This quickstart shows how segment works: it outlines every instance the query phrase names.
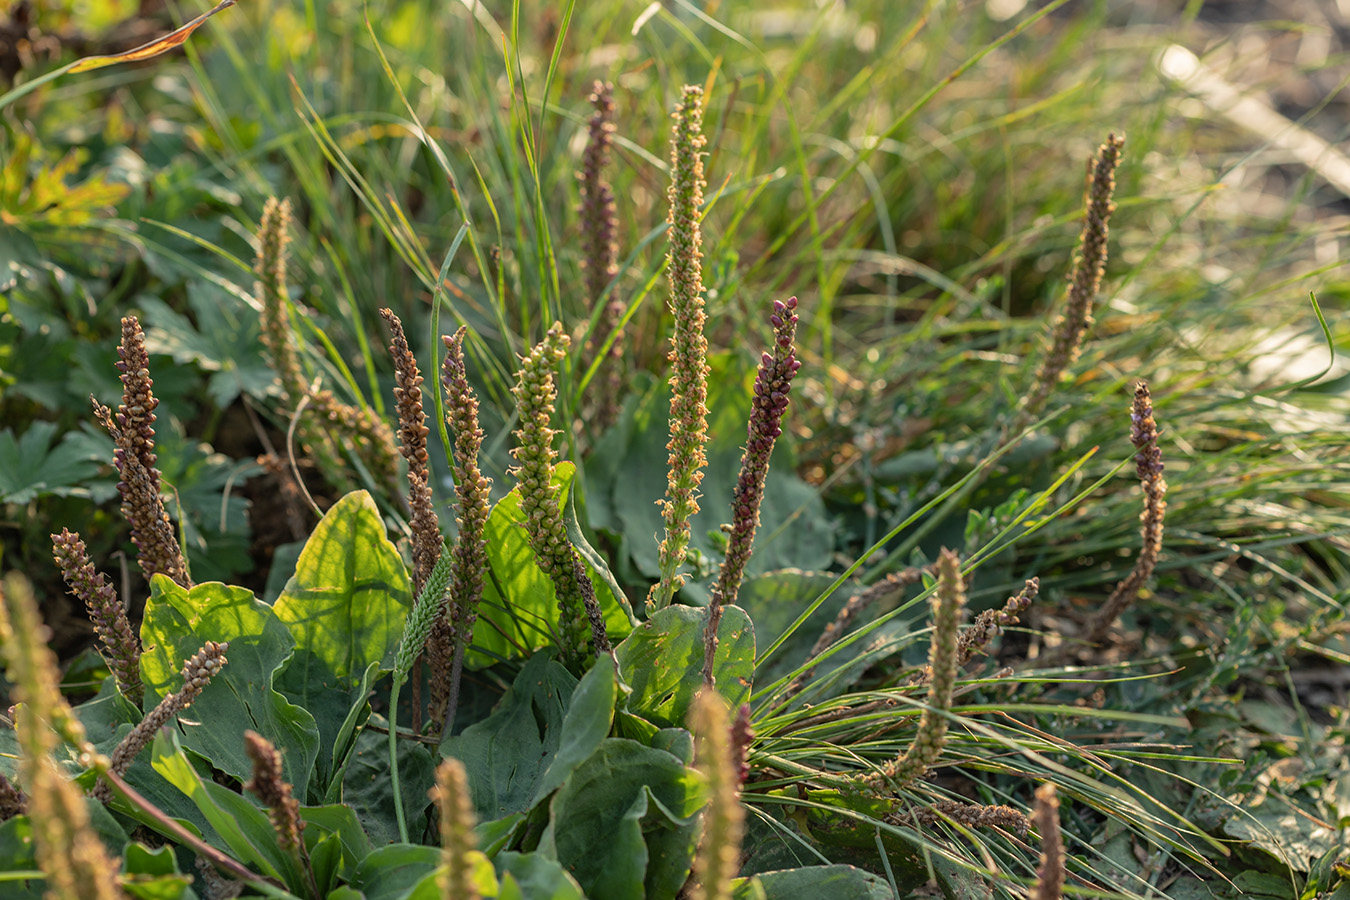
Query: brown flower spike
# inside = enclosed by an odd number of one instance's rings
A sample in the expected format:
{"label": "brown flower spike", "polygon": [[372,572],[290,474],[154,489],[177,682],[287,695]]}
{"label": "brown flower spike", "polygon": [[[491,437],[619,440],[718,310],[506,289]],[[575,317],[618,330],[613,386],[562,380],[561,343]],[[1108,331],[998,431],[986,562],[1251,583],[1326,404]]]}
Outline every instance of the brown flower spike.
{"label": "brown flower spike", "polygon": [[684,561],[690,538],[689,520],[699,511],[698,490],[706,463],[707,379],[709,375],[701,269],[701,235],[698,212],[703,200],[704,179],[702,153],[706,140],[702,134],[702,88],[688,84],[683,90],[683,102],[676,108],[671,150],[672,179],[669,191],[669,233],[668,276],[670,287],[670,306],[674,320],[670,352],[671,376],[670,439],[668,443],[668,485],[665,499],[661,501],[666,532],[659,551],[660,582],[649,592],[648,611],[667,607],[684,579],[676,573]]}
{"label": "brown flower spike", "polygon": [[478,422],[478,402],[468,380],[463,351],[463,343],[467,328],[461,327],[454,336],[443,337],[447,352],[442,365],[442,385],[445,393],[447,424],[454,441],[452,466],[457,498],[457,533],[446,613],[434,624],[429,644],[434,673],[431,684],[431,718],[445,733],[453,724],[465,654],[471,641],[482,591],[486,557],[485,530],[490,510],[490,480],[482,475],[477,462],[484,433]]}
{"label": "brown flower spike", "polygon": [[160,474],[155,467],[156,459],[154,448],[157,399],[153,396],[143,332],[135,315],[122,318],[122,338],[117,366],[123,386],[123,399],[115,416],[105,407],[93,400],[96,418],[110,433],[116,446],[114,460],[121,477],[117,486],[122,500],[121,509],[131,528],[131,539],[138,549],[138,561],[147,579],[156,574],[163,574],[186,589],[192,586],[183,554],[160,496]]}
{"label": "brown flower spike", "polygon": [[141,649],[139,640],[113,587],[89,560],[85,545],[78,535],[64,528],[60,535],[52,535],[54,558],[71,593],[83,601],[102,645],[101,654],[115,678],[119,691],[136,705],[140,704],[142,690],[139,667]]}
{"label": "brown flower spike", "polygon": [[[224,655],[228,647],[228,643],[207,641],[201,650],[188,660],[181,673],[184,683],[178,691],[169,694],[124,737],[112,754],[109,768],[115,776],[124,774],[137,756],[150,742],[161,727],[190,705],[228,661]],[[107,782],[99,781],[92,794],[105,803],[111,799],[112,791]]]}
{"label": "brown flower spike", "polygon": [[732,501],[733,520],[729,528],[728,544],[717,582],[712,590],[704,636],[705,650],[703,677],[705,685],[713,685],[713,665],[718,642],[717,633],[724,604],[734,604],[747,565],[751,556],[772,453],[788,403],[790,384],[801,363],[795,357],[796,297],[785,302],[774,300],[770,319],[775,335],[773,353],[763,352],[753,390],[752,408],[747,428],[748,436]]}
{"label": "brown flower spike", "polygon": [[1085,637],[1090,643],[1100,642],[1117,618],[1137,597],[1152,575],[1161,554],[1167,486],[1163,476],[1164,465],[1157,442],[1159,436],[1147,383],[1141,381],[1136,385],[1131,414],[1131,440],[1136,448],[1136,473],[1144,494],[1144,509],[1140,516],[1142,547],[1133,569],[1118,585],[1086,629]]}
{"label": "brown flower spike", "polygon": [[429,480],[427,441],[429,430],[425,423],[421,389],[423,381],[415,358],[410,349],[400,320],[389,308],[382,308],[379,312],[389,325],[391,333],[390,351],[394,362],[396,385],[394,389],[399,427],[399,449],[408,465],[408,497],[411,519],[414,594],[419,596],[439,556],[442,542],[438,518],[433,508]]}
{"label": "brown flower spike", "polygon": [[[978,615],[972,625],[961,633],[957,643],[957,667],[963,666],[995,637],[1001,634],[1004,627],[1015,625],[1020,622],[1020,616],[1029,608],[1039,591],[1039,579],[1033,578],[1026,581],[1023,590],[1008,599],[1003,607],[984,611]],[[908,681],[910,685],[922,684],[931,680],[932,670],[930,665]]]}
{"label": "brown flower spike", "polygon": [[1124,138],[1111,133],[1089,166],[1085,216],[1070,278],[1070,287],[1062,315],[1057,319],[1032,389],[1023,408],[1022,419],[1029,420],[1039,414],[1063,373],[1077,358],[1083,336],[1092,323],[1091,308],[1100,287],[1106,264],[1109,219],[1115,208],[1112,198],[1115,187],[1114,174],[1120,159]]}
{"label": "brown flower spike", "polygon": [[299,812],[299,803],[294,799],[292,786],[283,779],[281,756],[273,744],[251,729],[244,732],[245,751],[252,763],[252,777],[242,787],[253,793],[269,809],[269,818],[277,835],[279,845],[289,852],[302,848],[301,835],[304,825]]}
{"label": "brown flower spike", "polygon": [[[612,85],[597,80],[589,100],[595,108],[588,125],[589,137],[583,156],[581,171],[577,173],[581,197],[580,207],[582,255],[587,300],[594,306],[618,273],[617,216],[615,199],[611,186],[605,177],[605,170],[609,167],[614,135]],[[614,340],[602,365],[603,389],[595,392],[601,398],[594,408],[594,426],[601,430],[613,422],[618,413],[618,399],[622,394],[622,374],[619,363],[622,357],[622,345],[617,334],[625,306],[611,292],[603,310],[587,340],[586,356],[588,360],[614,335]]]}

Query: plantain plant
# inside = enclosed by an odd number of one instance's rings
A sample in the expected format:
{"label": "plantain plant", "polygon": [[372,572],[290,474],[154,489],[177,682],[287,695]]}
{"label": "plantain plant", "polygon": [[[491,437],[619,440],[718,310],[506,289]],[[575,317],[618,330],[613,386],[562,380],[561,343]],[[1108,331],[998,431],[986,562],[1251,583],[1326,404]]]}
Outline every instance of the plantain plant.
{"label": "plantain plant", "polygon": [[[275,597],[216,582],[195,583],[165,507],[155,457],[156,395],[138,319],[124,317],[119,352],[123,397],[117,411],[95,404],[96,417],[114,440],[122,505],[150,590],[139,635],[75,532],[53,535],[53,553],[71,591],[89,607],[109,674],[95,698],[72,710],[60,695],[26,582],[7,580],[2,633],[12,681],[23,688],[6,761],[1,847],[15,891],[172,897],[236,894],[306,898],[486,897],[609,898],[887,896],[935,877],[949,892],[1030,884],[1039,896],[1057,896],[1066,876],[1092,884],[1091,864],[1066,861],[1057,828],[1057,791],[1113,817],[1144,809],[1129,788],[1091,775],[1088,747],[1047,745],[956,702],[961,693],[1014,691],[1015,668],[963,679],[962,667],[1029,609],[1037,583],[963,626],[967,585],[987,548],[964,560],[950,549],[866,587],[851,578],[866,556],[838,577],[752,569],[764,499],[792,482],[769,477],[798,371],[798,300],[773,301],[767,317],[773,337],[752,380],[710,378],[700,258],[704,178],[701,88],[687,86],[674,113],[669,221],[670,381],[616,409],[612,398],[580,407],[612,427],[594,447],[586,470],[557,456],[557,383],[575,365],[618,367],[622,358],[595,340],[575,348],[559,320],[517,361],[512,487],[494,500],[479,457],[484,434],[464,352],[465,328],[446,338],[438,421],[455,490],[451,538],[436,511],[421,373],[399,317],[386,308],[406,494],[390,497],[391,429],[303,377],[286,286],[288,204],[269,200],[258,242],[256,295],[294,457],[309,456],[332,486],[363,477],[372,488],[343,492],[322,514],[293,560],[279,559]],[[577,508],[619,488],[600,466],[660,403],[669,407],[669,451],[656,580],[640,618]],[[1042,409],[1077,352],[1104,261],[1119,139],[1111,137],[1092,163],[1088,210],[1070,297],[1024,405],[1005,424],[997,452],[966,480],[980,478]],[[1147,387],[1139,385],[1130,429],[1146,494],[1144,555],[1103,612],[1063,654],[1105,638],[1113,620],[1148,582],[1161,545],[1164,482]],[[706,471],[726,444],[726,409],[748,409],[716,578],[689,541]],[[1022,756],[1026,796],[1041,782],[1034,818],[1008,805],[961,800],[950,786],[994,747]],[[611,128],[601,120],[583,173],[589,272],[613,276],[614,209],[601,180]],[[1187,826],[1143,814],[1139,828],[1186,847]],[[997,834],[997,855],[974,862],[961,841],[980,830]],[[901,615],[925,597],[933,603],[932,631]],[[1027,836],[1032,820],[1049,843],[1036,870]],[[280,471],[296,497],[306,496],[294,462]],[[928,665],[902,662],[926,634]],[[84,868],[71,888],[63,859],[79,857]],[[932,498],[927,508],[959,498],[960,484]],[[1048,502],[1048,490],[1017,514],[1020,521]],[[595,86],[598,115],[607,114],[605,85]],[[608,305],[602,338],[620,331]],[[608,285],[594,276],[589,287],[599,304]]]}

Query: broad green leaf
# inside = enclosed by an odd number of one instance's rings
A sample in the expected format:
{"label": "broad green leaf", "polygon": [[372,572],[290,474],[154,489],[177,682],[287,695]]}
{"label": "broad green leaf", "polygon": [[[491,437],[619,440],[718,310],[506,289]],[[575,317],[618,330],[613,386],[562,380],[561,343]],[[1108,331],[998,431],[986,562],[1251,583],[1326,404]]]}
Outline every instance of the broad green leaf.
{"label": "broad green leaf", "polygon": [[363,829],[354,809],[346,804],[333,804],[324,806],[301,806],[300,814],[305,823],[316,828],[305,831],[307,842],[312,831],[330,834],[340,842],[342,853],[341,871],[347,875],[373,850],[373,845]]}
{"label": "broad green leaf", "polygon": [[344,849],[341,838],[335,834],[314,829],[317,839],[310,836],[310,829],[306,829],[305,840],[311,869],[314,875],[316,883],[321,894],[337,883],[343,869]]}
{"label": "broad green leaf", "polygon": [[593,752],[608,735],[613,719],[617,689],[613,658],[601,655],[583,677],[569,699],[556,754],[537,784],[529,806],[533,806],[562,784],[567,777]]}
{"label": "broad green leaf", "polygon": [[[894,894],[885,879],[851,866],[840,865],[797,868],[761,873],[750,879],[739,879],[734,883],[733,896],[738,900],[750,900],[754,897],[762,897],[766,900],[797,900],[801,898],[828,898],[832,900],[892,900]],[[752,881],[758,881],[762,894],[754,892]]]}
{"label": "broad green leaf", "polygon": [[[594,505],[600,521],[620,524],[625,544],[642,575],[655,578],[659,573],[657,536],[666,530],[657,502],[667,481],[670,389],[667,381],[659,379],[605,439],[602,462],[587,464],[588,505]],[[691,548],[715,562],[723,556],[724,539],[719,526],[732,520],[731,504],[747,432],[754,368],[739,355],[721,354],[710,357],[707,463],[700,489],[700,512],[691,519]],[[827,568],[832,561],[835,530],[817,490],[794,476],[787,443],[780,439],[773,455],[749,568],[751,574],[790,567]],[[692,600],[706,599],[706,585],[696,582],[686,585],[683,595]]]}
{"label": "broad green leaf", "polygon": [[[551,635],[557,632],[558,607],[553,582],[537,565],[525,531],[518,487],[501,499],[492,509],[485,530],[490,576],[486,581],[473,638],[473,649],[466,657],[466,666],[479,669],[503,659],[519,658],[554,642]],[[588,547],[582,558],[604,613],[606,627],[612,641],[618,641],[634,627],[631,611],[611,586],[614,578],[598,576],[590,558],[596,555]],[[559,490],[558,500],[565,511],[570,505],[576,469],[569,461],[556,465],[552,482]]]}
{"label": "broad green leaf", "polygon": [[[173,819],[177,824],[219,849],[228,851],[228,846],[219,836],[189,795],[175,787],[152,767],[152,752],[142,752],[123,776],[124,781],[161,812]],[[126,816],[151,830],[169,837],[156,820],[115,796],[109,807],[120,815]],[[206,764],[197,756],[193,764],[203,768]]]}
{"label": "broad green leaf", "polygon": [[287,669],[288,681],[309,684],[312,694],[331,689],[333,679],[359,680],[371,662],[379,663],[381,669],[391,669],[411,600],[411,587],[407,569],[387,534],[377,506],[367,491],[357,491],[344,496],[328,510],[302,549],[295,571],[274,606],[277,617],[288,626],[295,642],[296,656]]}
{"label": "broad green leaf", "polygon": [[187,283],[187,299],[196,324],[157,298],[143,297],[139,302],[149,329],[146,336],[147,349],[152,353],[171,355],[178,364],[194,364],[209,373],[207,393],[218,408],[227,408],[243,393],[256,397],[265,397],[276,381],[276,373],[265,360],[260,337],[260,318],[256,312],[221,287],[206,280],[192,280]]}
{"label": "broad green leaf", "polygon": [[620,900],[644,896],[650,900],[672,900],[684,883],[695,852],[697,814],[705,798],[699,775],[672,755],[625,739],[607,739],[569,778],[550,803],[550,821],[540,841],[539,851],[558,860],[576,879],[590,900]]}
{"label": "broad green leaf", "polygon": [[66,433],[58,444],[53,445],[58,426],[53,422],[33,421],[17,440],[11,428],[0,431],[0,503],[26,504],[42,495],[67,496],[76,492],[82,482],[97,475],[101,458],[94,453],[90,443],[77,432]]}
{"label": "broad green leaf", "polygon": [[487,854],[493,856],[511,843],[519,831],[521,823],[525,820],[525,813],[513,813],[498,819],[485,822],[480,821],[475,828],[477,846]]}
{"label": "broad green leaf", "polygon": [[[377,672],[378,663],[371,663],[360,682],[344,700],[350,705],[346,718],[342,721],[332,745],[332,759],[328,802],[336,802],[342,779],[359,731],[370,715],[368,696]],[[331,699],[335,704],[343,702],[343,698],[335,691]],[[322,722],[327,723],[331,722],[332,717],[323,714]],[[325,707],[330,698],[323,700]]]}
{"label": "broad green leaf", "polygon": [[375,850],[361,861],[351,879],[350,886],[362,893],[367,900],[397,900],[404,897],[440,864],[440,848],[407,844],[393,844]]}
{"label": "broad green leaf", "polygon": [[[437,878],[437,868],[440,864],[440,850],[436,848],[403,844],[395,844],[375,851],[361,863],[351,881],[351,887],[362,892],[367,900],[441,900],[442,895]],[[475,851],[471,855],[474,865],[471,877],[483,898],[497,897],[498,883],[492,862],[480,852]]]}
{"label": "broad green leaf", "polygon": [[391,668],[411,602],[411,587],[407,569],[387,533],[371,494],[358,490],[341,498],[323,517],[301,551],[294,572],[273,606],[278,619],[287,625],[297,645],[294,655],[277,680],[277,688],[314,715],[325,753],[316,772],[319,789],[329,801],[337,799],[331,790],[341,778],[341,768],[351,749],[354,731],[377,672]]}
{"label": "broad green leaf", "polygon": [[[579,683],[568,671],[542,652],[531,657],[489,717],[441,744],[441,755],[458,758],[465,766],[479,820],[490,820],[530,809],[542,778],[561,746],[568,703]],[[577,734],[589,733],[591,725],[582,726],[585,716],[578,719]]]}
{"label": "broad green leaf", "polygon": [[[695,694],[702,688],[702,670],[705,656],[704,635],[707,613],[704,609],[673,605],[655,613],[616,648],[621,677],[633,690],[626,703],[627,710],[661,726],[683,726]],[[753,625],[745,611],[735,606],[726,606],[718,630],[719,643],[714,660],[714,675],[717,689],[734,707],[748,699],[754,670],[755,640]]]}
{"label": "broad green leaf", "polygon": [[213,765],[242,781],[251,776],[252,764],[244,750],[243,731],[255,730],[283,752],[283,773],[300,797],[305,797],[320,743],[318,729],[310,712],[289,702],[273,688],[274,675],[290,656],[294,643],[284,624],[248,590],[208,582],[186,590],[161,575],[154,578],[141,629],[141,676],[146,688],[146,709],[182,686],[181,668],[208,640],[228,642],[227,664],[179,718],[184,746],[208,758]]}
{"label": "broad green leaf", "polygon": [[192,766],[173,732],[163,729],[152,744],[152,763],[155,770],[167,781],[190,798],[225,843],[231,854],[244,863],[257,866],[263,874],[283,880],[294,889],[302,889],[299,871],[288,854],[281,850],[267,814],[240,795],[211,782],[205,782]]}
{"label": "broad green leaf", "polygon": [[498,854],[493,860],[499,878],[503,883],[509,875],[520,891],[520,896],[534,900],[587,900],[577,882],[558,862],[539,853],[520,853],[512,851],[505,851]]}
{"label": "broad green leaf", "polygon": [[[358,736],[342,777],[342,801],[354,809],[363,828],[376,848],[399,840],[399,831],[394,812],[393,790],[389,772],[389,757],[387,731],[380,733],[370,729],[363,729]],[[421,823],[423,812],[430,803],[428,792],[434,782],[434,763],[432,750],[423,743],[414,741],[398,741],[397,748],[401,796],[408,823]],[[387,720],[373,715],[371,722],[387,729]]]}
{"label": "broad green leaf", "polygon": [[138,843],[134,843],[127,846],[124,857],[122,887],[125,893],[140,900],[180,900],[185,896],[192,896],[189,887],[194,878],[179,871],[172,847],[166,845],[153,850]]}

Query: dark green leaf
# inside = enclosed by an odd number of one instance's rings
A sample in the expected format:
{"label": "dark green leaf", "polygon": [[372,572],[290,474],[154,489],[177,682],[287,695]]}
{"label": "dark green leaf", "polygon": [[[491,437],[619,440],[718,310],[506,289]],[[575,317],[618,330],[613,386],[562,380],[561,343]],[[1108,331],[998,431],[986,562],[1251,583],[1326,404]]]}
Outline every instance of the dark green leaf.
{"label": "dark green leaf", "polygon": [[[884,879],[851,866],[833,865],[800,868],[761,873],[755,876],[763,890],[764,900],[798,900],[802,898],[828,898],[832,900],[893,900],[894,895],[889,885]],[[753,879],[739,879],[732,895],[739,900],[755,897],[748,883]]]}
{"label": "dark green leaf", "polygon": [[185,590],[161,575],[154,577],[141,631],[142,644],[141,671],[148,709],[182,684],[180,669],[208,640],[229,642],[228,663],[179,719],[184,746],[204,755],[212,764],[242,781],[251,776],[252,764],[244,750],[243,731],[255,730],[282,751],[284,776],[304,798],[318,752],[319,734],[313,718],[305,709],[294,705],[274,689],[273,676],[290,656],[295,643],[282,622],[248,590],[210,582]]}
{"label": "dark green leaf", "polygon": [[[354,809],[362,826],[376,848],[399,840],[399,829],[395,818],[392,783],[389,774],[388,734],[366,729],[360,732],[344,773],[342,783],[342,801]],[[430,803],[428,792],[434,781],[434,764],[432,750],[418,741],[397,741],[397,759],[400,775],[400,787],[405,814],[414,836],[420,834],[424,811]],[[372,723],[387,728],[387,720],[373,715]]]}
{"label": "dark green leaf", "polygon": [[367,491],[348,493],[330,508],[311,535],[297,561],[295,573],[274,605],[277,617],[288,626],[296,644],[296,657],[287,668],[295,683],[310,683],[313,693],[331,689],[331,679],[359,680],[372,661],[384,670],[391,669],[411,600],[411,586],[406,568],[387,534],[376,504]]}
{"label": "dark green leaf", "polygon": [[671,900],[686,879],[695,849],[696,818],[704,797],[699,775],[670,754],[623,739],[609,739],[572,774],[550,803],[550,819],[538,850],[557,859],[570,872],[591,900],[620,900],[644,896],[650,900]]}
{"label": "dark green leaf", "polygon": [[[557,629],[558,608],[553,582],[537,565],[524,528],[518,489],[513,489],[492,508],[485,531],[491,578],[486,583],[473,638],[474,651],[467,655],[466,666],[481,668],[503,659],[519,658],[554,642],[551,636]],[[610,585],[613,577],[598,577],[588,554],[583,554],[583,561],[594,584],[596,595],[604,611],[606,627],[613,641],[617,641],[632,628],[631,612]],[[576,469],[570,462],[556,465],[552,482],[559,490],[558,500],[564,509],[568,507]]]}
{"label": "dark green leaf", "polygon": [[[683,726],[695,694],[702,688],[702,671],[705,657],[704,636],[707,614],[704,609],[675,605],[656,612],[616,648],[621,677],[633,690],[626,703],[627,710],[661,726]],[[714,661],[714,675],[717,689],[734,707],[748,698],[754,672],[755,638],[753,625],[745,611],[735,606],[726,606],[718,630],[719,643]]]}
{"label": "dark green leaf", "polygon": [[[540,782],[561,744],[567,705],[578,683],[569,672],[543,652],[531,657],[489,717],[441,744],[441,755],[459,758],[466,768],[478,819],[489,820],[531,808]],[[588,733],[589,723],[583,729],[581,718],[577,726],[579,737]]]}
{"label": "dark green leaf", "polygon": [[540,778],[530,803],[532,807],[558,787],[600,744],[608,735],[613,718],[615,699],[617,691],[613,658],[607,656],[599,656],[589,671],[584,675],[569,699],[558,747],[547,769]]}
{"label": "dark green leaf", "polygon": [[499,879],[509,874],[518,886],[522,896],[531,900],[587,900],[578,884],[557,862],[538,853],[519,853],[505,850],[493,859]]}
{"label": "dark green leaf", "polygon": [[25,504],[42,495],[67,496],[75,492],[82,482],[97,475],[99,463],[106,458],[96,455],[89,442],[78,433],[68,433],[53,447],[57,424],[34,420],[17,440],[11,428],[0,431],[0,503]]}
{"label": "dark green leaf", "polygon": [[242,796],[211,782],[204,781],[192,766],[173,732],[166,729],[156,736],[152,746],[152,760],[155,770],[167,781],[190,798],[224,841],[232,855],[244,863],[256,866],[266,875],[284,880],[293,890],[303,890],[300,872],[291,857],[281,849],[267,814]]}
{"label": "dark green leaf", "polygon": [[178,364],[194,364],[208,374],[207,391],[216,408],[227,408],[242,392],[257,397],[266,396],[276,381],[276,374],[263,358],[259,318],[256,312],[219,286],[203,279],[193,279],[187,283],[187,296],[196,324],[156,298],[142,297],[139,302],[149,327],[146,337],[147,349],[153,353],[171,355]]}

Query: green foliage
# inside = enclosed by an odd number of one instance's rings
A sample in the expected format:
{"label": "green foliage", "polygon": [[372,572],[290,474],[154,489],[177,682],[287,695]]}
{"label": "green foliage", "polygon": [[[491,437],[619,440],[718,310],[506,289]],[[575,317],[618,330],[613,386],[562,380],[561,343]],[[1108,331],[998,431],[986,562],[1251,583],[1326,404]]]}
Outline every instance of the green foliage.
{"label": "green foliage", "polygon": [[250,591],[210,582],[185,590],[162,576],[154,579],[140,634],[145,651],[141,657],[141,677],[146,689],[145,709],[181,686],[180,666],[208,640],[229,642],[229,664],[193,704],[195,724],[183,723],[183,744],[235,778],[245,781],[253,771],[240,739],[244,731],[252,728],[283,751],[284,774],[300,796],[306,796],[319,747],[319,731],[313,715],[281,694],[274,685],[275,674],[290,660],[297,640],[272,608],[257,600]]}
{"label": "green foliage", "polygon": [[[470,863],[485,898],[674,898],[690,872],[703,798],[684,715],[702,682],[707,581],[723,551],[767,299],[801,296],[803,368],[771,470],[749,576],[722,618],[713,670],[719,691],[753,709],[742,898],[907,896],[933,878],[949,898],[1022,897],[1036,865],[1036,840],[931,813],[956,798],[1026,811],[1034,781],[1060,787],[1072,889],[1131,897],[1340,896],[1348,889],[1335,827],[1346,818],[1345,729],[1333,670],[1348,658],[1344,366],[1311,386],[1300,368],[1327,349],[1299,294],[1312,287],[1333,311],[1346,299],[1344,271],[1325,265],[1327,228],[1312,176],[1226,207],[1261,144],[1194,110],[1201,102],[1153,72],[1154,38],[1114,26],[1110,4],[1033,4],[1008,23],[936,3],[720,4],[517,3],[497,18],[481,6],[398,0],[370,18],[359,2],[230,8],[191,41],[186,57],[8,97],[0,129],[0,516],[5,564],[43,577],[52,531],[80,525],[109,573],[129,544],[110,516],[109,443],[86,428],[89,394],[111,399],[113,340],[121,314],[144,314],[158,396],[160,464],[197,587],[129,581],[134,612],[144,599],[142,709],[104,683],[76,710],[98,752],[110,753],[206,640],[230,641],[227,667],[124,776],[148,805],[90,806],[135,898],[193,898],[189,844],[162,816],[275,882],[245,892],[342,899],[437,898],[440,859],[427,792],[442,756],[465,763],[479,823]],[[432,390],[442,322],[470,325],[466,350],[486,433],[482,469],[495,478],[484,598],[469,652],[458,730],[438,744],[389,681],[411,603],[401,501],[358,472],[370,490],[339,495],[347,475],[297,466],[322,515],[295,558],[256,513],[281,482],[252,481],[269,446],[286,461],[289,420],[258,347],[249,224],[273,192],[297,201],[290,299],[305,378],[382,415],[391,379],[371,339],[380,305],[400,311]],[[710,190],[702,212],[711,364],[708,461],[681,602],[639,623],[628,603],[655,575],[667,450],[661,184],[669,102],[684,82],[705,86]],[[616,645],[613,661],[560,658],[555,589],[530,552],[518,491],[506,476],[515,357],[557,319],[571,335],[594,327],[610,299],[624,306],[624,412],[611,429],[592,428],[588,404],[602,384],[582,339],[557,376],[566,461],[555,469],[567,538],[585,561]],[[923,566],[943,545],[961,549],[973,608],[993,608],[1035,574],[1043,589],[1031,616],[969,662],[948,715],[948,744],[929,777],[894,796],[863,796],[846,781],[905,753],[929,695],[909,684],[928,651],[925,582],[878,594],[822,654],[811,650],[839,611],[906,565]],[[1083,158],[1112,127],[1129,134],[1099,324],[1041,423],[1011,429],[1071,250]],[[1151,380],[1171,487],[1162,565],[1107,647],[1046,670],[1043,660],[1129,569],[1139,545],[1124,396],[1139,376]],[[582,297],[574,172],[593,77],[616,82],[620,269],[605,298]],[[279,850],[266,812],[245,792],[244,728],[275,742],[302,808],[307,863]],[[0,822],[0,895],[41,897],[31,820]],[[86,30],[112,24],[111,4],[66,4]],[[78,747],[61,746],[59,764],[85,788],[94,779]],[[436,499],[451,540],[450,484],[433,458]],[[0,771],[14,775],[14,733],[0,729]],[[141,825],[171,850],[130,840]]]}
{"label": "green foliage", "polygon": [[81,484],[98,472],[98,460],[107,458],[107,444],[86,433],[68,432],[54,445],[58,428],[55,423],[35,422],[17,439],[10,428],[0,432],[0,503],[26,504],[42,495],[68,496],[78,491]]}
{"label": "green foliage", "polygon": [[[558,626],[556,593],[552,580],[539,568],[524,531],[519,491],[515,488],[493,506],[485,529],[490,577],[485,584],[479,616],[474,629],[473,650],[466,659],[468,667],[479,668],[500,660],[518,659],[552,643]],[[620,640],[633,626],[632,610],[611,574],[602,569],[598,573],[593,561],[600,559],[593,551],[583,554],[588,574],[593,578],[611,639]],[[557,488],[570,534],[581,534],[572,505],[576,468],[570,461],[556,464],[552,481]]]}

